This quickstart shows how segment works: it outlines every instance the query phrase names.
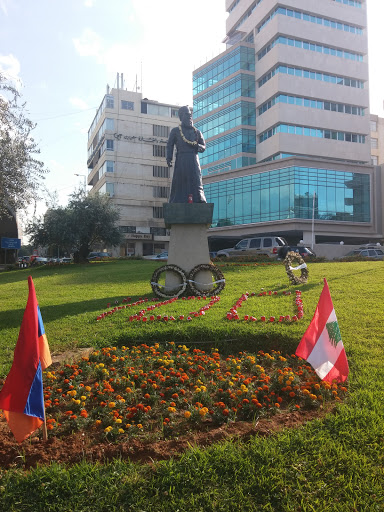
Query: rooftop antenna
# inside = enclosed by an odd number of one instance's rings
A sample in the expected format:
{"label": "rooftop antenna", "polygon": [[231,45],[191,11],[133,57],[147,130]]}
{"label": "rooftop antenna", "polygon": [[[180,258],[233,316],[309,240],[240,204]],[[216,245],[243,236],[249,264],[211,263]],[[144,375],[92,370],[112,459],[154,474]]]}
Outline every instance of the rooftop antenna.
{"label": "rooftop antenna", "polygon": [[119,89],[119,73],[117,73],[117,89]]}

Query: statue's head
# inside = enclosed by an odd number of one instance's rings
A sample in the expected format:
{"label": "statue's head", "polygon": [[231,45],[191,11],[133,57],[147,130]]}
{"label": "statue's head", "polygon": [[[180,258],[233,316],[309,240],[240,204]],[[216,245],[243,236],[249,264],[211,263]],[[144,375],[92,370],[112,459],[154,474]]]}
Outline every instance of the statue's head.
{"label": "statue's head", "polygon": [[178,113],[180,121],[183,126],[193,126],[192,113],[192,109],[188,106],[183,106],[179,109]]}

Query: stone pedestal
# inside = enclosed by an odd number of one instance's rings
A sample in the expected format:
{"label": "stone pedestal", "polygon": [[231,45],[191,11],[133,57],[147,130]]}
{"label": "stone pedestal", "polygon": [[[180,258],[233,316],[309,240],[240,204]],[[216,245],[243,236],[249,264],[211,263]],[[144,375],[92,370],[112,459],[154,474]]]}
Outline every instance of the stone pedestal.
{"label": "stone pedestal", "polygon": [[[166,203],[164,206],[164,218],[166,227],[171,229],[169,248],[168,251],[168,264],[174,264],[178,266],[188,273],[196,266],[200,264],[209,264],[210,260],[208,243],[207,230],[212,221],[214,203]],[[203,271],[198,273],[195,280],[200,284],[196,285],[199,290],[208,292],[212,287],[212,275],[208,271]],[[167,273],[166,278],[166,288],[179,285],[178,276],[172,273]]]}

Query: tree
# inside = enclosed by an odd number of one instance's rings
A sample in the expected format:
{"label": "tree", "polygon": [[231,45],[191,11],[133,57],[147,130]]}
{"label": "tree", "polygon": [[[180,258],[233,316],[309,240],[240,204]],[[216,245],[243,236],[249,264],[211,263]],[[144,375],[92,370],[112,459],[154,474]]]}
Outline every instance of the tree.
{"label": "tree", "polygon": [[26,208],[37,196],[37,192],[46,171],[43,163],[34,157],[41,152],[31,135],[31,131],[35,128],[35,124],[24,115],[25,104],[20,104],[20,93],[7,80],[0,71],[0,216],[10,216],[12,212]]}
{"label": "tree", "polygon": [[52,208],[48,210],[42,218],[34,220],[27,227],[27,232],[31,238],[31,242],[36,246],[58,246],[65,249],[69,253],[73,252],[75,261],[80,262],[86,261],[87,255],[95,245],[100,244],[107,246],[115,246],[120,243],[122,236],[116,223],[119,218],[119,212],[107,195],[85,195],[83,191],[72,193],[71,198],[67,207]]}

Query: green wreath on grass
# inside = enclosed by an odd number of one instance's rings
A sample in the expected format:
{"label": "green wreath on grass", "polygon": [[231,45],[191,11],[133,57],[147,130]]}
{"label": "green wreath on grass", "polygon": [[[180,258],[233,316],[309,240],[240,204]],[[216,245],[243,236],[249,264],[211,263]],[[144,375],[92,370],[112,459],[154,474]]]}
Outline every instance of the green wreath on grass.
{"label": "green wreath on grass", "polygon": [[[171,298],[180,296],[186,290],[187,284],[187,278],[185,272],[178,266],[173,264],[169,264],[160,267],[155,270],[152,276],[151,281],[151,285],[154,295],[165,298]],[[167,287],[159,284],[159,276],[164,272],[169,272],[177,274],[181,280],[181,284],[170,287]]]}
{"label": "green wreath on grass", "polygon": [[[285,260],[284,258],[284,263],[287,275],[292,284],[302,284],[307,283],[308,277],[308,268],[304,260],[299,253],[292,251],[287,253]],[[301,274],[302,275],[298,276],[294,274],[293,270],[301,270]],[[294,261],[299,266],[293,267],[292,265]]]}
{"label": "green wreath on grass", "polygon": [[[188,276],[188,281],[189,287],[193,295],[202,296],[208,294],[213,295],[217,295],[224,289],[225,285],[225,279],[223,274],[219,268],[213,264],[209,263],[210,264],[200,264],[194,267],[190,272]],[[214,277],[214,281],[212,282],[213,287],[208,290],[201,290],[195,285],[210,285],[211,283],[200,283],[195,281],[195,276],[201,271],[209,271],[212,275]]]}

